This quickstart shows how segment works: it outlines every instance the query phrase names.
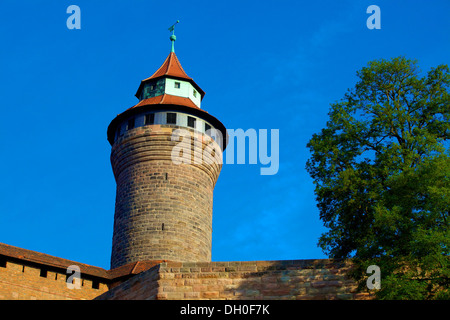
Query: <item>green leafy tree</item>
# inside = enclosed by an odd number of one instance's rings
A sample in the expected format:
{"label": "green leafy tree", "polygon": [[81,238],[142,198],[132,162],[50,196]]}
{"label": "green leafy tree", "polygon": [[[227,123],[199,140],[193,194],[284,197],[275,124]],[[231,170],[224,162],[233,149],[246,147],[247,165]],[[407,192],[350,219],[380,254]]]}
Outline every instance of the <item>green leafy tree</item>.
{"label": "green leafy tree", "polygon": [[328,231],[320,237],[318,245],[332,258],[352,258],[355,263],[354,277],[365,287],[366,270],[369,265],[378,265],[381,270],[381,289],[376,290],[377,297],[383,299],[450,299],[450,293],[450,216],[450,103],[449,94],[450,78],[448,65],[438,65],[422,77],[416,62],[402,57],[373,61],[357,72],[358,80],[356,86],[348,91],[342,100],[331,105],[327,125],[320,133],[314,134],[308,144],[312,155],[305,166],[314,181],[320,217]]}

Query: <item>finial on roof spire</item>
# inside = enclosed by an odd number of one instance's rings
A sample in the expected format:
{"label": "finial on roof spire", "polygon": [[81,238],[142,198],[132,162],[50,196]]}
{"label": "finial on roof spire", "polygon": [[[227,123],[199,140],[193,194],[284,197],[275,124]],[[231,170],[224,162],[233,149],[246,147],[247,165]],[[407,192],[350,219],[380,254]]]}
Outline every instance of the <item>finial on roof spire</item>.
{"label": "finial on roof spire", "polygon": [[168,30],[173,33],[172,34],[170,37],[170,39],[172,43],[171,52],[172,52],[176,51],[174,49],[174,44],[176,40],[176,37],[174,33],[175,25],[181,21],[177,20]]}

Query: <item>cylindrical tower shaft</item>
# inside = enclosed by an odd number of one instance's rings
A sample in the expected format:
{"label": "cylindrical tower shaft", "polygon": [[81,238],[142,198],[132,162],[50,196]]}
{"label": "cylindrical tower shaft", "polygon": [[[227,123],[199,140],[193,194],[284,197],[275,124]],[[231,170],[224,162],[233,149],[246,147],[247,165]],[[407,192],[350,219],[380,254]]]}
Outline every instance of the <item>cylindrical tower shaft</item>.
{"label": "cylindrical tower shaft", "polygon": [[[174,140],[174,131],[181,127],[167,124],[142,126],[129,130],[112,144],[111,161],[115,178],[117,183],[111,269],[128,263],[145,260],[200,261],[211,261],[213,190],[222,166],[216,159],[222,159],[221,148],[218,146],[214,148],[214,153],[205,152],[205,147],[216,143],[204,133],[184,128],[190,135],[189,140],[186,136]],[[179,163],[174,158],[173,150],[177,147],[185,151],[190,150],[191,154],[182,154],[187,163]]]}

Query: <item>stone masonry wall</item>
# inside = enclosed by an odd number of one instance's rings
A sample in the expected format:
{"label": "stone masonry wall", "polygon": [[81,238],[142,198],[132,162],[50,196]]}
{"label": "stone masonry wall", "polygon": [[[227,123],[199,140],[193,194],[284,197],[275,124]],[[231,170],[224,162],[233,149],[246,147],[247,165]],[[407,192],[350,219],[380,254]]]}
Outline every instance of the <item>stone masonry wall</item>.
{"label": "stone masonry wall", "polygon": [[140,274],[96,298],[102,300],[151,299],[162,300],[223,299],[232,300],[269,299],[273,300],[284,299],[291,299],[305,300],[316,299],[327,300],[332,299],[355,300],[372,298],[368,292],[358,292],[356,283],[346,276],[351,267],[351,263],[347,261],[335,261],[326,259],[316,260],[260,261],[238,262],[191,262],[165,262],[145,272]]}
{"label": "stone masonry wall", "polygon": [[[133,262],[148,260],[197,261],[211,261],[212,220],[213,190],[221,169],[221,164],[214,163],[214,155],[201,152],[210,142],[205,135],[190,131],[201,143],[194,144],[194,138],[178,141],[172,139],[173,131],[180,127],[172,125],[149,125],[129,130],[115,142],[112,148],[111,161],[117,185],[111,269]],[[175,164],[172,160],[172,152],[175,146],[184,146],[185,150],[193,150],[191,154],[182,154],[190,163]],[[200,163],[194,162],[194,151],[208,157]],[[216,152],[221,152],[219,146]]]}
{"label": "stone masonry wall", "polygon": [[40,268],[8,261],[5,265],[0,267],[0,300],[90,300],[107,291],[108,289],[107,285],[103,283],[93,286],[92,280],[82,278],[82,286],[78,289],[68,289],[66,282],[66,274],[62,272],[51,271],[47,271],[44,277]]}

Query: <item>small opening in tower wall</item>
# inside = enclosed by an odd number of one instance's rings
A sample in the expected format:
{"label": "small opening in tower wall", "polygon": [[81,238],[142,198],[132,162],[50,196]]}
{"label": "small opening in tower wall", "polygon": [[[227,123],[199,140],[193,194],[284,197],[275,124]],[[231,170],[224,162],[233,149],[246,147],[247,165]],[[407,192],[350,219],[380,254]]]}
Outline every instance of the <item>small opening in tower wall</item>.
{"label": "small opening in tower wall", "polygon": [[40,269],[40,277],[48,278],[47,277],[47,270],[45,269]]}
{"label": "small opening in tower wall", "polygon": [[180,82],[175,82],[174,85],[175,88],[179,89],[180,87]]}
{"label": "small opening in tower wall", "polygon": [[209,124],[205,123],[205,132],[206,132],[211,129],[211,126]]}
{"label": "small opening in tower wall", "polygon": [[164,230],[164,223],[162,223],[162,227],[161,228],[163,232]]}
{"label": "small opening in tower wall", "polygon": [[167,113],[167,118],[166,120],[167,124],[176,124],[176,113]]}
{"label": "small opening in tower wall", "polygon": [[2,268],[6,268],[7,264],[6,258],[4,256],[0,256],[0,267]]}
{"label": "small opening in tower wall", "polygon": [[94,280],[92,283],[92,288],[95,289],[99,289],[99,281]]}

